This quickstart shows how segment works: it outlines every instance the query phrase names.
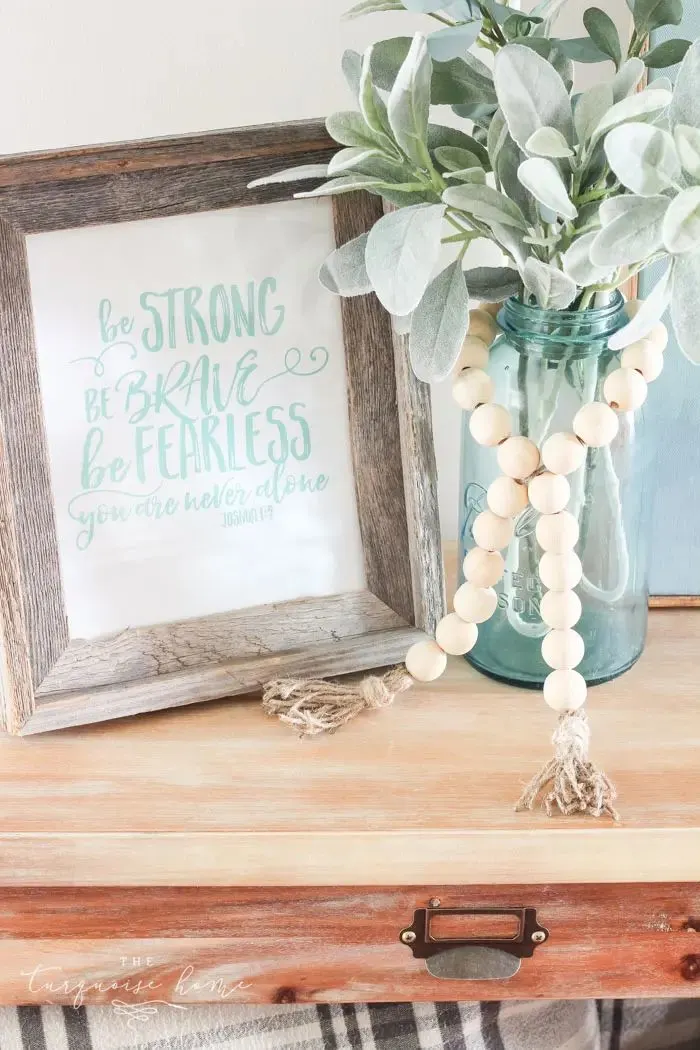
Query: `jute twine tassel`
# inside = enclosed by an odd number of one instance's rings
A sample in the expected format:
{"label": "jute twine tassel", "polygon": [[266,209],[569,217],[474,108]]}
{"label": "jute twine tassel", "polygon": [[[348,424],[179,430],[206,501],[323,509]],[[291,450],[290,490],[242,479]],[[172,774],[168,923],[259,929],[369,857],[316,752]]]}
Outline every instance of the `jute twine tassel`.
{"label": "jute twine tassel", "polygon": [[581,812],[597,817],[607,815],[618,821],[619,816],[613,805],[617,792],[605,773],[588,760],[590,730],[587,716],[583,708],[576,711],[562,714],[552,738],[556,754],[533,779],[526,788],[516,806],[516,811],[532,810],[541,794],[543,807],[549,817],[557,807],[564,816]]}
{"label": "jute twine tassel", "polygon": [[302,736],[312,736],[338,729],[366,710],[372,709],[376,710],[390,706],[397,695],[409,689],[415,682],[403,664],[390,670],[382,676],[370,676],[354,681],[340,681],[285,679],[270,682],[264,688],[262,704],[265,712],[278,717],[283,722],[298,730]]}

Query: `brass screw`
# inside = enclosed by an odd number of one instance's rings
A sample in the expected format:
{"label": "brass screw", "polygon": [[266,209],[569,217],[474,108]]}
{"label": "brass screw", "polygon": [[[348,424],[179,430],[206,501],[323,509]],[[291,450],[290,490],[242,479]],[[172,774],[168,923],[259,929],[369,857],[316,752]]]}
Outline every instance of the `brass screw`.
{"label": "brass screw", "polygon": [[681,962],[681,976],[685,979],[691,981],[697,981],[700,977],[700,955],[686,955]]}
{"label": "brass screw", "polygon": [[538,944],[543,943],[546,939],[546,933],[543,931],[535,931],[531,936],[532,942]]}
{"label": "brass screw", "polygon": [[441,904],[441,899],[434,897],[429,900],[429,907],[433,909],[439,908]]}
{"label": "brass screw", "polygon": [[416,934],[411,930],[406,930],[401,933],[401,941],[406,944],[413,944],[416,940]]}

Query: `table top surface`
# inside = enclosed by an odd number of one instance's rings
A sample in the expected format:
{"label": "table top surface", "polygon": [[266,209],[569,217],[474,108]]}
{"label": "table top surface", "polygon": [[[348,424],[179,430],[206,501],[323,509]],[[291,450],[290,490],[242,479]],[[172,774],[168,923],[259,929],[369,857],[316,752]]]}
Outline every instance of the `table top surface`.
{"label": "table top surface", "polygon": [[515,689],[490,681],[456,658],[440,682],[404,693],[391,709],[362,716],[336,734],[304,740],[261,710],[259,699],[223,701],[27,738],[0,737],[0,885],[404,885],[434,883],[598,882],[696,880],[700,871],[700,693],[698,686],[700,611],[666,610],[652,612],[648,646],[642,660],[622,678],[589,692],[594,758],[618,784],[621,825],[585,817],[548,819],[542,812],[516,814],[512,806],[522,787],[550,754],[554,717],[538,692]]}

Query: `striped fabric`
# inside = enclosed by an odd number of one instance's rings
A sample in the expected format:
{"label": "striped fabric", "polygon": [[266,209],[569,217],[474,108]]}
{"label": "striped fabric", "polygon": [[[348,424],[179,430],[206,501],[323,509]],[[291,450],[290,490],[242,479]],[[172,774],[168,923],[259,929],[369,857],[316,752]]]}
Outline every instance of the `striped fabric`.
{"label": "striped fabric", "polygon": [[447,1003],[261,1007],[243,1006],[184,1007],[161,1004],[141,1007],[116,1003],[111,1008],[27,1007],[0,1009],[0,1050],[665,1050],[697,1050],[700,1045],[700,1002],[690,1000]]}

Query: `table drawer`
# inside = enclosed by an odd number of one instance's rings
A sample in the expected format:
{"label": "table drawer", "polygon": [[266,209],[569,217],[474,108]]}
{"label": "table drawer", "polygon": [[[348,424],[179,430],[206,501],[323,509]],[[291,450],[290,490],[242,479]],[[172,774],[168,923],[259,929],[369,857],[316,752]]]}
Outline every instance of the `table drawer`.
{"label": "table drawer", "polygon": [[[3,890],[0,894],[0,1003],[108,1003],[115,1002],[318,1002],[654,996],[695,996],[700,991],[700,885],[696,884],[460,887],[454,886],[336,889],[111,888]],[[414,958],[415,943],[402,943],[401,933],[411,927],[417,910],[431,907],[445,913],[431,930],[430,950],[442,955],[443,937],[477,939],[510,936],[508,924],[520,909],[534,909],[539,932],[516,974],[505,979],[444,979],[429,974],[424,959]],[[459,908],[483,914],[450,914]]]}

